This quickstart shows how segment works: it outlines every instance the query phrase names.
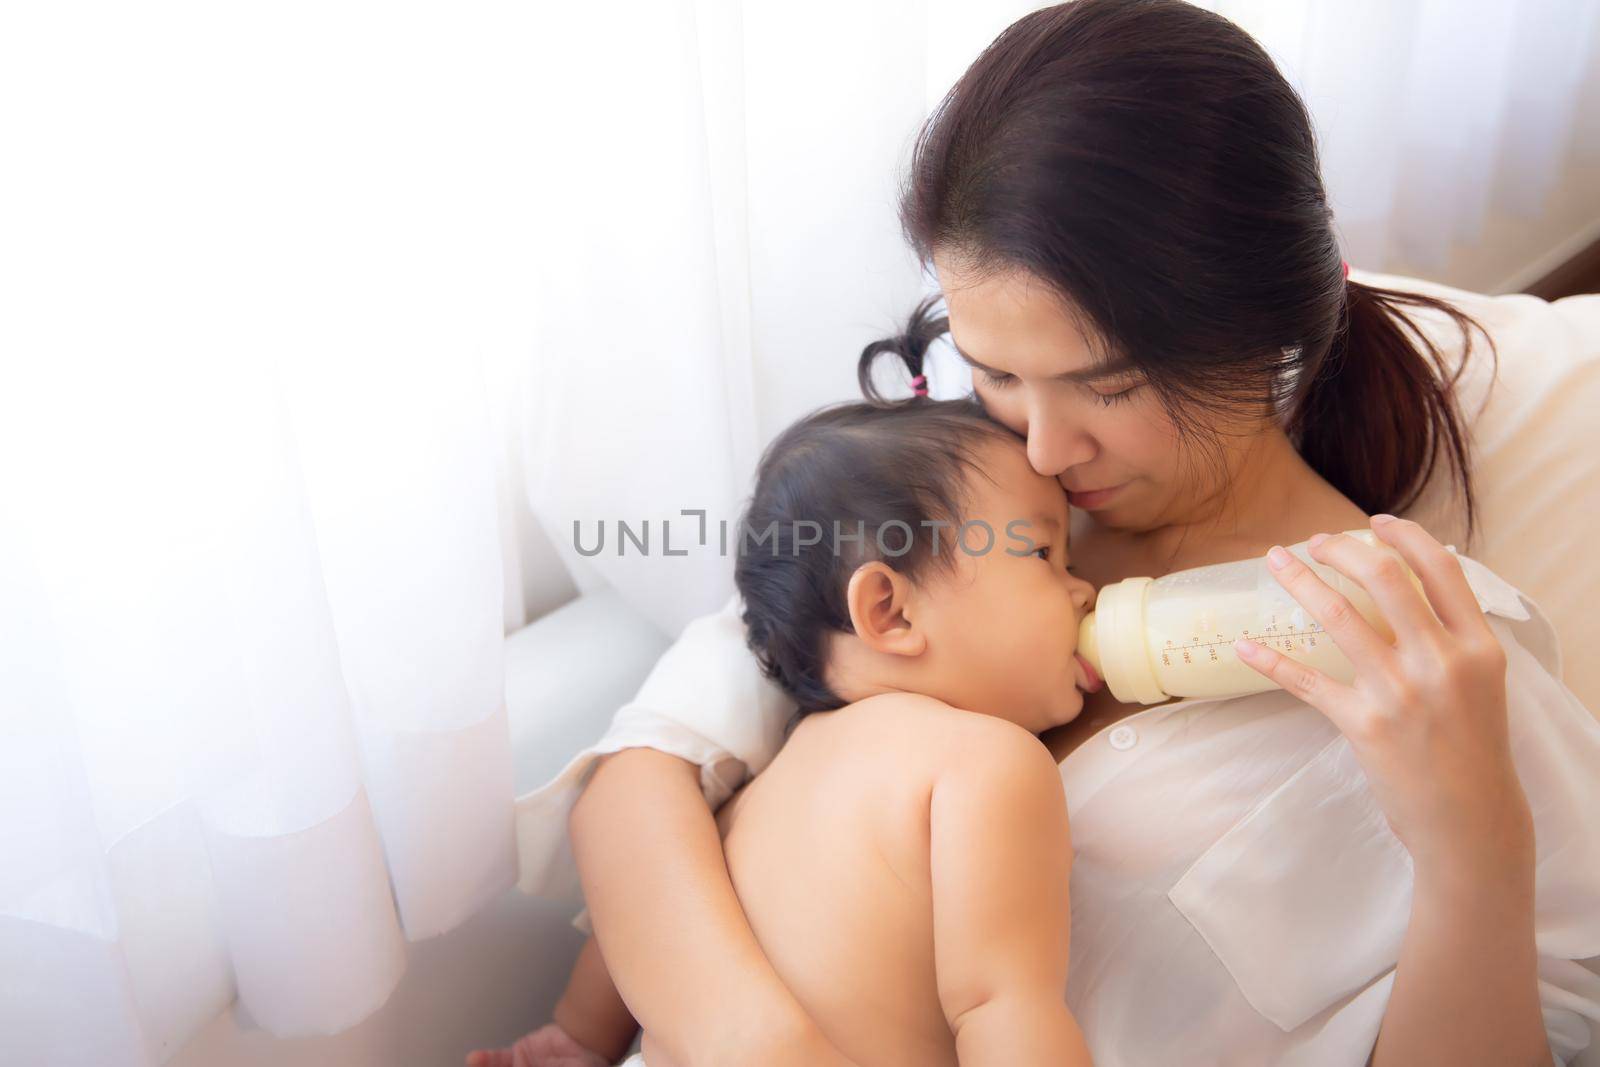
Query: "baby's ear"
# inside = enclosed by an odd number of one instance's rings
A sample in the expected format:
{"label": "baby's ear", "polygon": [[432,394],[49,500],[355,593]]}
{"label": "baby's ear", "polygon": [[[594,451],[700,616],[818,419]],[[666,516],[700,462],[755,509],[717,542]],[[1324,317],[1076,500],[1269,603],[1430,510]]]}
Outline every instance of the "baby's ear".
{"label": "baby's ear", "polygon": [[872,649],[890,654],[917,655],[924,649],[925,638],[913,621],[915,587],[909,579],[882,561],[871,561],[860,566],[852,573],[847,589],[846,604],[854,634]]}

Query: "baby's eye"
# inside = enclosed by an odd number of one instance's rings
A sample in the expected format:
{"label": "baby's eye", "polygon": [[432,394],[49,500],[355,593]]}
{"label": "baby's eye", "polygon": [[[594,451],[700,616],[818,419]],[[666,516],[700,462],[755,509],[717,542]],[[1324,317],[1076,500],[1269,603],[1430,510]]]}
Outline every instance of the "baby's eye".
{"label": "baby's eye", "polygon": [[[1037,557],[1043,560],[1049,560],[1049,556],[1050,546],[1046,545],[1042,545],[1035,549],[1033,552]],[[1039,553],[1043,553],[1043,555],[1039,555]]]}

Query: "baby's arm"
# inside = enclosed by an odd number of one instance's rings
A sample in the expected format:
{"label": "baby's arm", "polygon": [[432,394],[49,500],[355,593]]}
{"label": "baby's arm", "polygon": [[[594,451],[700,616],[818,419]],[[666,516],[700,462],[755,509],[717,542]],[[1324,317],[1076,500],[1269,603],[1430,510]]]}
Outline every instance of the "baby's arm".
{"label": "baby's arm", "polygon": [[1070,935],[1069,886],[1071,847],[1067,809],[1058,768],[1042,743],[1022,728],[998,719],[977,717],[970,736],[937,775],[930,799],[930,853],[937,988],[962,1067],[1087,1067],[1092,1063],[1083,1036],[1065,1001]]}
{"label": "baby's arm", "polygon": [[[466,1067],[537,1067],[550,1064],[589,1065],[615,1064],[627,1051],[639,1028],[613,985],[594,937],[583,945],[565,990],[555,1008],[553,1021],[523,1036],[510,1048],[472,1050],[466,1058]],[[661,1055],[662,1067],[670,1067]]]}
{"label": "baby's arm", "polygon": [[628,1050],[639,1028],[616,989],[607,971],[595,939],[591,937],[581,950],[566,988],[555,1008],[553,1021],[580,1045],[597,1053],[610,1063],[616,1063]]}

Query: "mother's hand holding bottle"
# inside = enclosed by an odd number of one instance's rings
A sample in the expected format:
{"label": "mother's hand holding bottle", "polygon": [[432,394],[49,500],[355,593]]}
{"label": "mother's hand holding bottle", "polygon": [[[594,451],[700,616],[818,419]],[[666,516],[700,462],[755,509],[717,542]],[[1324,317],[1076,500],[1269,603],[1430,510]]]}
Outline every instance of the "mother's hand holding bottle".
{"label": "mother's hand holding bottle", "polygon": [[[1363,585],[1397,635],[1391,645],[1339,594],[1290,553],[1274,547],[1267,560],[1278,581],[1317,620],[1357,669],[1349,686],[1251,641],[1235,642],[1241,659],[1319,711],[1347,738],[1394,833],[1413,857],[1414,880],[1411,919],[1396,969],[1395,984],[1372,1062],[1450,1062],[1451,1034],[1483,1057],[1485,1033],[1505,1042],[1506,1063],[1549,1062],[1537,993],[1537,952],[1533,936],[1534,838],[1532,814],[1513,763],[1509,741],[1505,656],[1454,555],[1414,522],[1378,515],[1371,520],[1375,536],[1398,551],[1422,583],[1425,601],[1394,557],[1348,536],[1313,537],[1310,555]],[[1472,983],[1487,1012],[1481,1029],[1459,1012],[1463,983]],[[1473,959],[1495,960],[1495,968],[1475,969]]]}

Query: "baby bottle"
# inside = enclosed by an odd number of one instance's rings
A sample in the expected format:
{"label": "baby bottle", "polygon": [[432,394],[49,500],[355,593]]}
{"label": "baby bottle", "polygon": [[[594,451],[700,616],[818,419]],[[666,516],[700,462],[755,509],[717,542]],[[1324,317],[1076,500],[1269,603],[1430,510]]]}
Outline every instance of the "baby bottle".
{"label": "baby bottle", "polygon": [[[1119,702],[1152,704],[1174,697],[1214,697],[1242,695],[1276,688],[1276,684],[1239,659],[1232,645],[1240,637],[1268,646],[1345,684],[1354,679],[1354,666],[1315,619],[1280,585],[1262,557],[1180,571],[1157,579],[1136,576],[1101,588],[1094,611],[1082,619],[1077,650],[1099,673]],[[1395,635],[1364,588],[1333,568],[1313,561],[1304,542],[1287,548],[1342,596],[1389,642]],[[1404,562],[1403,557],[1368,530],[1352,530],[1347,534]],[[1406,573],[1420,592],[1421,584],[1407,566]]]}

